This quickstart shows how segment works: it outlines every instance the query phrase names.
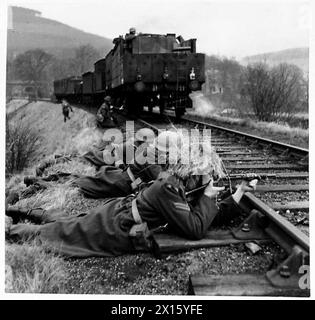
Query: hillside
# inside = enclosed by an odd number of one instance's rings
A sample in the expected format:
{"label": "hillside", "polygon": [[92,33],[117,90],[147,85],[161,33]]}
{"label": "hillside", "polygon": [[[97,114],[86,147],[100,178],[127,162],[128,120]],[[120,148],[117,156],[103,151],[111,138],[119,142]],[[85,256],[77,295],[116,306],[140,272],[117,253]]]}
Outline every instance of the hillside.
{"label": "hillside", "polygon": [[267,53],[244,57],[241,61],[242,64],[245,64],[265,61],[271,65],[275,65],[283,62],[296,65],[302,69],[305,75],[308,71],[309,67],[309,48],[291,48],[293,49],[288,49],[275,52],[271,52]]}
{"label": "hillside", "polygon": [[89,44],[105,54],[112,48],[112,40],[85,32],[56,21],[42,17],[40,12],[20,7],[10,7],[9,12],[9,18],[7,34],[7,43],[8,57],[15,56],[20,53],[30,49],[41,48],[50,53],[59,56],[70,56],[72,52],[73,48],[83,45]]}

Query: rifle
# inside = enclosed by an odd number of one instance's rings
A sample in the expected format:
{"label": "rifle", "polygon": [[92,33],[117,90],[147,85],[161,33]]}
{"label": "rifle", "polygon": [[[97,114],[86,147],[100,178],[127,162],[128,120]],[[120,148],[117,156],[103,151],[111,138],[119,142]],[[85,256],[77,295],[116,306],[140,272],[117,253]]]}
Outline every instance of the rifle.
{"label": "rifle", "polygon": [[[231,189],[231,188],[230,184],[226,185],[226,183],[230,180],[240,180],[251,181],[255,179],[260,180],[264,180],[269,178],[273,178],[277,177],[276,174],[259,174],[253,173],[255,174],[231,174],[218,180],[214,181],[214,185],[217,186],[226,186]],[[187,199],[192,197],[193,194],[199,191],[203,190],[209,185],[210,181],[209,182],[193,189],[185,193]]]}
{"label": "rifle", "polygon": [[263,180],[270,178],[276,178],[277,176],[277,175],[272,173],[270,174],[259,174],[253,173],[255,174],[231,174],[226,177],[223,178],[223,180],[229,180],[227,179],[234,180],[241,180],[250,181],[254,179]]}

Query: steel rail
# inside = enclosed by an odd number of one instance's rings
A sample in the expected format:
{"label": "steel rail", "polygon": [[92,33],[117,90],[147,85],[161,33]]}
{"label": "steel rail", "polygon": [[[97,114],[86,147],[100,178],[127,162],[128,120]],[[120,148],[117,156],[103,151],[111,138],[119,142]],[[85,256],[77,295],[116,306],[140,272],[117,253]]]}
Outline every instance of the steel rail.
{"label": "steel rail", "polygon": [[[226,132],[231,134],[235,136],[236,135],[247,138],[247,139],[259,141],[265,144],[269,144],[280,147],[282,149],[288,149],[301,155],[306,156],[309,154],[309,150],[305,148],[302,148],[284,143],[269,139],[268,139],[254,135],[231,129],[220,126],[215,125],[205,122],[199,120],[191,119],[190,119],[186,116],[184,116],[180,119],[182,120],[209,127],[218,130]],[[168,115],[168,117],[176,118],[174,116]]]}
{"label": "steel rail", "polygon": [[[295,226],[262,201],[254,196],[252,193],[246,193],[243,197],[243,201],[249,202],[252,206],[263,214],[273,223],[282,230],[289,239],[290,243],[299,245],[302,248],[307,252],[309,252],[309,237],[302,232]],[[288,241],[285,240],[286,243],[282,243],[285,241],[278,236],[280,235],[270,234],[270,235],[279,245],[290,251],[291,244],[288,248]]]}
{"label": "steel rail", "polygon": [[[242,202],[248,202],[252,208],[257,210],[261,212],[267,219],[270,223],[271,226],[269,234],[273,240],[289,253],[291,252],[294,245],[298,245],[302,248],[309,254],[309,237],[303,233],[295,226],[259,199],[255,197],[252,193],[246,193],[243,197]],[[274,142],[284,148],[289,148],[297,150],[301,153],[308,154],[308,150],[285,144]],[[138,118],[138,121],[149,127],[156,132],[162,131],[160,129],[146,121]],[[247,134],[245,136],[250,138],[265,141],[263,142],[273,143],[274,141],[254,136]],[[245,135],[241,132],[232,130],[226,128],[222,128],[230,133],[241,135]],[[199,122],[199,123],[210,127],[213,125],[207,123]],[[215,126],[215,128],[221,130],[222,127]],[[191,123],[196,121],[188,119]]]}

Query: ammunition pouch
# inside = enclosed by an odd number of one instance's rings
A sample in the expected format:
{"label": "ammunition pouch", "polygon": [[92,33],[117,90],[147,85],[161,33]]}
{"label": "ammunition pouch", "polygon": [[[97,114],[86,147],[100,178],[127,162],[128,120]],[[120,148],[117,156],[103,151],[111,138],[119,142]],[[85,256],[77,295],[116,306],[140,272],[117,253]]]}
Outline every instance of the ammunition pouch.
{"label": "ammunition pouch", "polygon": [[130,238],[136,251],[150,251],[152,248],[152,237],[149,229],[146,222],[145,222],[138,224],[134,224],[130,230],[129,235]]}
{"label": "ammunition pouch", "polygon": [[138,189],[137,188],[142,182],[141,178],[139,177],[136,179],[131,170],[129,166],[126,171],[131,181],[133,182],[131,184],[132,190]]}
{"label": "ammunition pouch", "polygon": [[132,190],[134,190],[139,187],[142,182],[141,178],[138,177],[138,178],[131,183]]}

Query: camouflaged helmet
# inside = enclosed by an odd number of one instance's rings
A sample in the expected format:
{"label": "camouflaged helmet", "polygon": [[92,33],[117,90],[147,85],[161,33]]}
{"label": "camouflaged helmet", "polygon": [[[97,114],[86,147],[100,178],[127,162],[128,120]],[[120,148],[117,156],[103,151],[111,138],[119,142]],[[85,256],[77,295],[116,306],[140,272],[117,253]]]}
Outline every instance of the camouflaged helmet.
{"label": "camouflaged helmet", "polygon": [[215,151],[216,150],[206,143],[197,143],[195,144],[188,141],[184,142],[185,144],[189,144],[189,149],[190,149],[188,153],[181,153],[178,163],[169,166],[167,171],[171,174],[175,174],[180,177],[184,179],[195,175],[197,176],[207,174],[221,178],[225,176],[224,170],[221,159]]}
{"label": "camouflaged helmet", "polygon": [[165,131],[161,132],[155,140],[155,147],[160,151],[164,152],[168,152],[175,149],[179,151],[182,145],[182,135],[178,132],[167,130],[169,131]]}

